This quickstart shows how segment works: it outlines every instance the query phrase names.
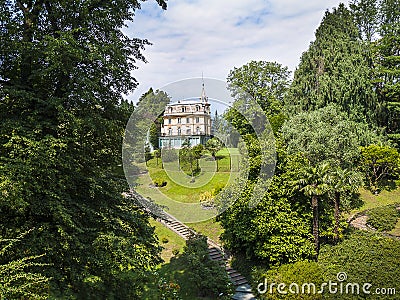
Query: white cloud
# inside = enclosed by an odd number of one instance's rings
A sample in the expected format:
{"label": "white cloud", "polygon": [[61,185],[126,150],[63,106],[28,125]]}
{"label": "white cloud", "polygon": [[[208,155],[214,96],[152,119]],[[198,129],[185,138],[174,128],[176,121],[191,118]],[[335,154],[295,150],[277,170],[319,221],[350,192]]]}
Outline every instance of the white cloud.
{"label": "white cloud", "polygon": [[253,60],[277,61],[293,70],[298,63],[302,52],[306,50],[326,10],[339,5],[339,0],[311,0],[304,2],[292,0],[272,0],[268,1],[258,0],[169,0],[167,11],[162,11],[153,0],[142,4],[142,10],[136,12],[135,20],[125,31],[132,36],[149,39],[154,45],[147,47],[143,54],[150,63],[146,64],[138,63],[139,69],[132,72],[141,85],[129,98],[135,101],[146,91],[151,87],[158,88],[172,81],[191,77],[199,77],[203,71],[205,76],[225,80],[230,70]]}

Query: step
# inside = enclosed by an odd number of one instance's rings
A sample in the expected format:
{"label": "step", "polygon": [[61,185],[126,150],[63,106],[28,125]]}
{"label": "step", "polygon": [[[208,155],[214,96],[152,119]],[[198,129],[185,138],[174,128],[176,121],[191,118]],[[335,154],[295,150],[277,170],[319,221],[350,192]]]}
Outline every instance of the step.
{"label": "step", "polygon": [[220,256],[222,257],[223,255],[221,253],[217,252],[212,252],[214,253],[209,253],[210,258],[211,257]]}
{"label": "step", "polygon": [[236,281],[240,281],[241,280],[246,279],[243,275],[239,274],[237,275],[233,276],[235,277],[230,277],[232,280],[236,282]]}
{"label": "step", "polygon": [[247,284],[249,282],[245,279],[245,278],[238,281],[234,282],[234,285],[238,286],[239,285]]}
{"label": "step", "polygon": [[232,280],[236,280],[234,279],[241,276],[243,277],[239,272],[236,272],[228,274],[229,276]]}
{"label": "step", "polygon": [[172,228],[175,230],[181,232],[187,232],[189,231],[185,228],[179,227],[175,228]]}
{"label": "step", "polygon": [[208,252],[211,253],[212,252],[216,252],[220,253],[220,251],[218,249],[214,248],[208,248]]}

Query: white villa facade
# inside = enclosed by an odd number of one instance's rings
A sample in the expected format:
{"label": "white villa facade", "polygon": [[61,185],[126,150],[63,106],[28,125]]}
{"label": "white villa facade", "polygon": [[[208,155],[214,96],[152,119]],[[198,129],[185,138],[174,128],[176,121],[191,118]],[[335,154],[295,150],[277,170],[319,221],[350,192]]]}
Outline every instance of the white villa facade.
{"label": "white villa facade", "polygon": [[167,105],[164,112],[163,119],[163,123],[161,127],[161,135],[159,138],[159,148],[180,148],[185,140],[189,141],[191,146],[202,144],[204,145],[211,136],[211,116],[210,105],[208,102],[208,98],[205,93],[204,84],[201,96],[198,100],[181,100]]}

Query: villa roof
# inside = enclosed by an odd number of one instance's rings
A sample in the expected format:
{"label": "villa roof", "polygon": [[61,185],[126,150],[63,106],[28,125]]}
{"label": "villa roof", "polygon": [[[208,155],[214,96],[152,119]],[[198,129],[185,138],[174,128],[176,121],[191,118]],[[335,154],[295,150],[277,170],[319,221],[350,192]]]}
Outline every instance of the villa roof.
{"label": "villa roof", "polygon": [[192,100],[194,99],[186,100],[181,100],[168,104],[168,106],[182,105],[187,104],[206,104],[200,100],[202,99],[200,98],[197,100]]}

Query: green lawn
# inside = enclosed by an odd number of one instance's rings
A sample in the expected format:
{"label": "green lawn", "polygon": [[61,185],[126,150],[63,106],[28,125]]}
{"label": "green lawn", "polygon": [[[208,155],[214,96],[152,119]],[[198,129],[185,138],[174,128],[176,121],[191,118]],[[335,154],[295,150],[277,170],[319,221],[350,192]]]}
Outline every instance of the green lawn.
{"label": "green lawn", "polygon": [[169,229],[162,224],[157,221],[150,219],[150,224],[155,228],[155,232],[158,238],[160,244],[163,248],[161,256],[165,263],[169,263],[171,258],[175,255],[173,255],[173,250],[176,249],[181,253],[185,244],[185,240],[174,232]]}
{"label": "green lawn", "polygon": [[223,232],[223,229],[219,222],[217,222],[214,218],[202,222],[194,223],[186,223],[189,227],[195,230],[195,231],[208,237],[214,241],[220,244],[221,244],[220,237],[220,236]]}
{"label": "green lawn", "polygon": [[[153,219],[150,219],[150,224],[155,227],[155,232],[161,245],[164,249],[162,251],[161,256],[164,261],[157,269],[157,273],[168,282],[178,283],[180,287],[179,295],[181,296],[183,300],[211,300],[211,298],[201,298],[197,297],[198,292],[197,288],[188,281],[185,274],[187,268],[180,258],[176,257],[172,252],[174,249],[178,249],[182,254],[185,244],[185,240],[172,231]],[[222,232],[221,226],[212,219],[211,219],[204,222],[192,224],[187,224],[191,227],[217,241],[218,234]],[[145,287],[145,299],[151,299],[158,300],[160,295],[157,292],[158,287],[156,282],[154,282]]]}
{"label": "green lawn", "polygon": [[[200,195],[206,191],[210,192],[215,189],[221,189],[235,180],[240,172],[226,172],[222,170],[229,170],[232,156],[232,164],[238,164],[239,160],[239,154],[237,149],[224,149],[217,153],[219,167],[220,171],[216,172],[216,164],[210,155],[205,155],[199,162],[202,171],[199,175],[195,177],[195,181],[191,182],[192,178],[179,169],[179,163],[165,163],[163,169],[160,159],[152,158],[147,163],[147,167],[148,172],[138,177],[136,183],[139,185],[135,188],[142,196],[150,198],[158,204],[165,206],[166,211],[185,223],[192,223],[204,221],[215,217],[218,212],[214,209],[206,210],[201,207],[200,202]],[[163,187],[155,187],[153,182],[165,181],[167,184]],[[146,166],[138,166],[143,169]]]}
{"label": "green lawn", "polygon": [[395,190],[391,191],[382,190],[378,195],[373,195],[370,191],[362,188],[360,190],[360,198],[363,200],[364,204],[360,207],[353,211],[353,212],[357,212],[362,211],[373,208],[383,206],[400,202],[400,187]]}

